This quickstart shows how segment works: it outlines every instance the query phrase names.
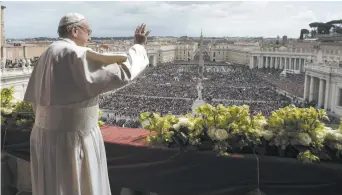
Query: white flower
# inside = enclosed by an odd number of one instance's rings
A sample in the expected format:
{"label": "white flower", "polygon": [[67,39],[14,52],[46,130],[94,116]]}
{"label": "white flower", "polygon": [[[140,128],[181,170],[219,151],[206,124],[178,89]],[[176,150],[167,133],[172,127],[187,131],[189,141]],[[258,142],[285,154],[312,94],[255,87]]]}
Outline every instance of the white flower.
{"label": "white flower", "polygon": [[272,131],[266,130],[267,131],[262,131],[262,136],[266,139],[264,140],[270,141],[273,137],[274,136]]}
{"label": "white flower", "polygon": [[256,124],[260,127],[264,127],[267,123],[266,119],[257,119],[256,121],[255,119],[255,124]]}
{"label": "white flower", "polygon": [[214,127],[210,127],[207,132],[208,135],[211,139],[215,139],[215,135],[216,129]]}
{"label": "white flower", "polygon": [[340,133],[336,133],[336,137],[337,143],[338,141],[341,145],[342,143],[342,134]]}
{"label": "white flower", "polygon": [[226,130],[222,129],[217,129],[215,132],[215,136],[216,140],[221,141],[226,140],[228,137],[228,132]]}
{"label": "white flower", "polygon": [[310,136],[306,133],[299,133],[297,139],[298,143],[304,146],[309,146],[309,145],[312,141]]}
{"label": "white flower", "polygon": [[337,142],[342,143],[342,135],[339,131],[335,130],[328,130],[326,134],[326,139],[330,141],[335,141]]}
{"label": "white flower", "polygon": [[180,128],[181,127],[179,123],[175,124],[174,123],[173,128],[178,131]]}
{"label": "white flower", "polygon": [[148,119],[146,119],[141,123],[143,127],[148,126],[150,123]]}
{"label": "white flower", "polygon": [[181,117],[180,119],[179,117],[179,122],[177,123],[183,127],[187,126],[187,125],[189,121],[189,119],[187,118]]}

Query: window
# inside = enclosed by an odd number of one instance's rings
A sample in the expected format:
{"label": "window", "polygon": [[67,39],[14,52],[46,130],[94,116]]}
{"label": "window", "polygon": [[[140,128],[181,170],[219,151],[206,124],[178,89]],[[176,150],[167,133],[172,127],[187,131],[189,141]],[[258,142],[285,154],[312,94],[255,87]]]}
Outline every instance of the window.
{"label": "window", "polygon": [[12,51],[8,51],[7,54],[7,58],[12,58]]}
{"label": "window", "polygon": [[342,107],[342,90],[340,87],[339,92],[339,101],[338,99],[339,103],[338,101],[338,106]]}

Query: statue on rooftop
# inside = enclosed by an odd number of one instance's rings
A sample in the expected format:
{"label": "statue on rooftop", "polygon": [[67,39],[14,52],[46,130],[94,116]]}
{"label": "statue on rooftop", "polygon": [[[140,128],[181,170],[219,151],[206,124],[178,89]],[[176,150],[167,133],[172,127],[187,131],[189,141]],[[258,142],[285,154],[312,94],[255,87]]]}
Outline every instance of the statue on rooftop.
{"label": "statue on rooftop", "polygon": [[31,66],[31,59],[30,58],[26,58],[26,63],[27,67]]}

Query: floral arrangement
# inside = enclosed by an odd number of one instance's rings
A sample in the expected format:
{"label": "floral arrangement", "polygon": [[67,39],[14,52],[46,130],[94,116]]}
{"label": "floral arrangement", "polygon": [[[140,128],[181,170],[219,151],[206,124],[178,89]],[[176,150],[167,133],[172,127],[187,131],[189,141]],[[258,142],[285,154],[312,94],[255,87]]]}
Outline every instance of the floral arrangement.
{"label": "floral arrangement", "polygon": [[[1,125],[3,130],[7,129],[11,130],[16,129],[23,129],[23,128],[27,129],[31,129],[34,123],[34,114],[32,106],[30,103],[14,99],[14,87],[11,87],[7,88],[3,88],[1,91]],[[99,110],[99,119],[98,124],[100,127],[104,125],[104,122],[100,120],[100,118],[102,114],[101,110]]]}
{"label": "floral arrangement", "polygon": [[293,149],[296,151],[296,157],[304,163],[311,163],[315,161],[319,161],[323,151],[329,149],[335,152],[337,159],[342,152],[342,124],[338,130],[332,130],[325,126],[322,120],[329,120],[327,115],[324,110],[317,110],[313,108],[298,108],[294,106],[288,106],[275,111],[267,118],[260,113],[253,116],[250,113],[249,106],[230,106],[226,107],[220,104],[216,107],[206,104],[195,109],[196,116],[188,114],[177,117],[172,115],[167,115],[162,117],[159,113],[153,113],[145,112],[140,114],[140,120],[144,128],[154,133],[147,137],[147,142],[151,145],[165,145],[169,147],[178,146],[184,149],[188,147],[195,147],[199,149],[207,148],[216,151],[218,155],[225,156],[235,152],[256,152],[261,153],[262,149],[268,150],[273,147],[277,148],[277,152],[280,156],[288,150]]}
{"label": "floral arrangement", "polygon": [[33,110],[31,104],[26,102],[17,100],[13,98],[14,91],[14,87],[9,87],[11,88],[3,88],[1,91],[1,123],[2,127],[6,127],[3,129],[22,127],[30,128],[33,126],[34,120]]}

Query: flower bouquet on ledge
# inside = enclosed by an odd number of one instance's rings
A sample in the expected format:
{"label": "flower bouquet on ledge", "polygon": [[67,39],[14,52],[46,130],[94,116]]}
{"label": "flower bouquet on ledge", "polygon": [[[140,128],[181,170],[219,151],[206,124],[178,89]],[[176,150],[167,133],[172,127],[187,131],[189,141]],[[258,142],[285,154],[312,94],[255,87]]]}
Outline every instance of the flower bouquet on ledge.
{"label": "flower bouquet on ledge", "polygon": [[178,147],[183,151],[194,148],[198,150],[215,150],[219,156],[226,156],[230,153],[254,153],[287,157],[294,157],[305,163],[313,163],[321,159],[326,160],[329,155],[324,148],[329,148],[337,156],[341,155],[342,137],[341,131],[328,131],[324,123],[320,120],[328,120],[327,114],[322,110],[317,110],[313,108],[298,108],[293,106],[289,106],[275,111],[267,118],[260,113],[251,117],[249,106],[230,106],[226,107],[220,104],[216,107],[206,104],[195,109],[196,116],[188,114],[177,117],[171,114],[162,117],[159,113],[153,113],[145,112],[140,114],[140,121],[144,128],[153,132],[147,139],[148,144],[154,146]]}
{"label": "flower bouquet on ledge", "polygon": [[[323,119],[328,120],[327,115],[324,110],[317,110],[313,108],[297,108],[293,106],[287,106],[287,107],[277,110],[272,113],[268,119],[268,130],[267,136],[263,137],[269,142],[269,145],[277,147],[278,155],[283,157],[288,156],[296,157],[297,155],[302,156],[303,151],[306,156],[312,155],[312,159],[319,160],[319,158],[314,155],[318,155],[317,151],[319,151],[323,148],[323,144],[326,131],[325,125],[321,120]],[[316,154],[311,154],[314,152]]]}
{"label": "flower bouquet on ledge", "polygon": [[327,128],[324,142],[325,142],[325,149],[329,155],[329,158],[330,156],[331,160],[335,160],[341,162],[342,162],[342,118],[341,120],[339,129],[335,130],[330,129],[332,128]]}
{"label": "flower bouquet on ledge", "polygon": [[[14,87],[10,87],[8,88],[3,88],[1,91],[1,140],[2,146],[10,144],[16,144],[26,142],[28,142],[30,137],[31,131],[34,124],[34,120],[35,118],[32,106],[30,103],[19,100],[14,99]],[[104,125],[104,122],[100,120],[101,115],[101,110],[99,110],[99,119],[98,124],[100,127]]]}
{"label": "flower bouquet on ledge", "polygon": [[30,103],[25,102],[13,99],[14,87],[9,88],[3,88],[1,91],[1,127],[2,141],[3,145],[11,144],[15,144],[25,142],[29,140],[31,130],[34,123],[34,116],[32,107]]}

